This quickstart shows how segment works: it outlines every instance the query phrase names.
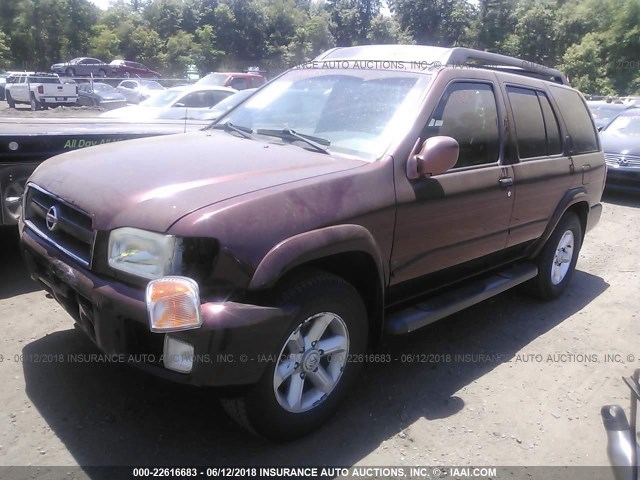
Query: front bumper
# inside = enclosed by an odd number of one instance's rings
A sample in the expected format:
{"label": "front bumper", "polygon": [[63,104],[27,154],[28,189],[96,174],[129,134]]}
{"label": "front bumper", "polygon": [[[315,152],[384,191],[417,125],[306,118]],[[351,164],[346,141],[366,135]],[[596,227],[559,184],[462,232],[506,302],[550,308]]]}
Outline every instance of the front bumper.
{"label": "front bumper", "polygon": [[640,167],[634,166],[630,166],[608,165],[605,190],[610,191],[615,191],[635,193],[640,193]]}
{"label": "front bumper", "polygon": [[21,224],[21,249],[32,278],[41,284],[65,309],[101,350],[108,354],[124,356],[125,361],[159,376],[183,383],[214,386],[234,386],[249,385],[257,382],[268,365],[279,352],[280,345],[296,312],[292,310],[231,302],[203,302],[202,307],[203,324],[201,328],[168,334],[194,345],[193,369],[187,375],[164,369],[162,358],[165,333],[150,333],[143,290],[95,275],[58,250],[55,246],[37,236],[26,226]]}

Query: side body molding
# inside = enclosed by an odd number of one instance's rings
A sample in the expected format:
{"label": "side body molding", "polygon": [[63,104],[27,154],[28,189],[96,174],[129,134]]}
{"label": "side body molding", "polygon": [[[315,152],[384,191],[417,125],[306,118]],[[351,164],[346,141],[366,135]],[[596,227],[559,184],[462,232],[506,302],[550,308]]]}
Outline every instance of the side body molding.
{"label": "side body molding", "polygon": [[387,274],[380,253],[374,238],[366,228],[360,225],[350,224],[342,224],[323,228],[299,234],[282,241],[272,248],[260,262],[249,284],[249,290],[256,290],[272,287],[282,276],[295,267],[311,261],[342,253],[355,252],[368,254],[372,258],[376,265],[379,277],[380,286],[385,287]]}

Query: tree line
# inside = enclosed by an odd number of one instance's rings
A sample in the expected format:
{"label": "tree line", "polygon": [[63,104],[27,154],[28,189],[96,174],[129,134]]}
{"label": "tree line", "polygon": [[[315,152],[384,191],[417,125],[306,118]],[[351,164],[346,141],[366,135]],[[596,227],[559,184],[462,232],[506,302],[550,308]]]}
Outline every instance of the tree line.
{"label": "tree line", "polygon": [[93,56],[108,62],[117,58],[139,61],[170,76],[182,76],[187,65],[196,65],[202,72],[258,66],[272,74],[288,65],[304,62],[331,47],[368,44],[411,43],[444,46],[465,46],[501,53],[558,68],[566,73],[574,86],[586,93],[608,94],[640,94],[640,0],[398,0],[230,0],[115,0],[105,12],[86,0],[0,0],[0,69],[48,70],[51,64],[79,56]]}

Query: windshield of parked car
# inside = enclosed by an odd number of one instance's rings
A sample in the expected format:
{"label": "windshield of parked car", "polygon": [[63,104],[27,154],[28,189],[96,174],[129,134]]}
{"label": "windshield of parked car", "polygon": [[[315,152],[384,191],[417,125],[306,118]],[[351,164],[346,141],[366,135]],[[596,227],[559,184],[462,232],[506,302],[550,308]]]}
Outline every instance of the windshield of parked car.
{"label": "windshield of parked car", "polygon": [[382,70],[337,69],[293,69],[266,86],[216,123],[228,122],[235,126],[249,128],[259,134],[259,130],[292,130],[299,134],[311,136],[322,141],[328,151],[353,156],[370,161],[377,159],[384,153],[393,139],[406,133],[412,124],[420,99],[431,76],[419,73]]}
{"label": "windshield of parked car", "polygon": [[147,82],[142,82],[140,88],[141,88],[149,90],[163,90],[166,88],[157,82],[153,81],[149,81]]}
{"label": "windshield of parked car", "polygon": [[621,135],[640,135],[640,110],[635,110],[633,111],[628,111],[621,114],[612,121],[605,129],[606,132]]}
{"label": "windshield of parked car", "polygon": [[102,83],[94,83],[93,86],[93,90],[96,91],[107,93],[111,93],[116,92],[116,89],[110,85]]}
{"label": "windshield of parked car", "polygon": [[626,106],[621,104],[619,105],[610,105],[588,105],[594,119],[604,119],[602,120],[610,119],[614,117],[626,108]]}
{"label": "windshield of parked car", "polygon": [[47,76],[43,77],[39,76],[29,76],[28,78],[29,82],[34,83],[43,83],[43,84],[47,83],[56,84],[60,83],[59,77],[55,76]]}
{"label": "windshield of parked car", "polygon": [[227,74],[217,73],[207,75],[196,82],[195,85],[221,86],[225,86],[224,85],[228,76]]}
{"label": "windshield of parked car", "polygon": [[213,106],[212,109],[216,110],[220,115],[227,112],[233,108],[247,98],[257,90],[255,89],[247,89],[238,92],[224,99],[218,103]]}
{"label": "windshield of parked car", "polygon": [[184,90],[172,90],[170,89],[163,92],[153,96],[139,103],[139,105],[149,107],[167,107],[171,106],[174,102],[184,94]]}

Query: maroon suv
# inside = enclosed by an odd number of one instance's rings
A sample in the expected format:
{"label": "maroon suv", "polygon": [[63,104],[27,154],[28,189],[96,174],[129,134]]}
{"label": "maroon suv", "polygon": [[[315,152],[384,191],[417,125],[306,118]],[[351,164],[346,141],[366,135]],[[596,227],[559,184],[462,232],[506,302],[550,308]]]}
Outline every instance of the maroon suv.
{"label": "maroon suv", "polygon": [[318,426],[332,413],[356,379],[370,347],[383,334],[405,334],[522,283],[541,299],[559,297],[570,282],[584,237],[600,218],[606,166],[597,133],[582,96],[568,85],[561,72],[512,58],[461,48],[449,49],[419,46],[367,46],[331,50],[306,65],[292,69],[267,84],[209,128],[198,132],[109,144],[62,154],[43,163],[29,179],[20,226],[23,251],[32,275],[67,311],[105,353],[127,355],[133,363],[172,380],[199,385],[233,387],[234,397],[223,400],[229,412],[251,430],[269,438],[291,438]]}

